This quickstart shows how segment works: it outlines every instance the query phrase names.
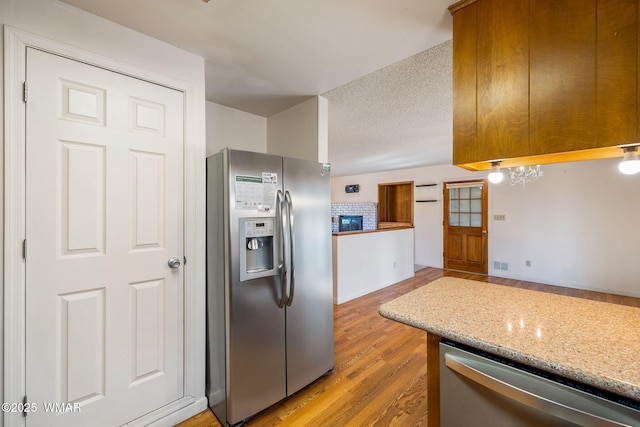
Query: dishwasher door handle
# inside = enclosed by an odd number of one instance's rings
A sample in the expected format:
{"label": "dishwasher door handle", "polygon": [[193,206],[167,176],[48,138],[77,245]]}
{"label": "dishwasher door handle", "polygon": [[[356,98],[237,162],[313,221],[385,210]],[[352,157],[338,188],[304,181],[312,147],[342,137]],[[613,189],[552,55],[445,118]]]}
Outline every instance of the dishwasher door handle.
{"label": "dishwasher door handle", "polygon": [[630,426],[616,421],[583,411],[515,386],[482,371],[482,364],[458,355],[446,354],[445,359],[446,366],[461,375],[499,394],[529,407],[552,415],[564,420],[581,425],[585,425],[597,427]]}

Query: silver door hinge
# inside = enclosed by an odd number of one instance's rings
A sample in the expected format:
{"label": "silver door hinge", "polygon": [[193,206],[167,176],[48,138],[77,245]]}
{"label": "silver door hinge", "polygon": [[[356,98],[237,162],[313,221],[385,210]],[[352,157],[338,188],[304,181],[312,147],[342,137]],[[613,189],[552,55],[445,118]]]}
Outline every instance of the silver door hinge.
{"label": "silver door hinge", "polygon": [[26,104],[28,100],[29,88],[28,82],[24,81],[26,82],[23,82],[23,100]]}
{"label": "silver door hinge", "polygon": [[25,238],[22,243],[22,256],[25,261],[27,257],[27,241]]}

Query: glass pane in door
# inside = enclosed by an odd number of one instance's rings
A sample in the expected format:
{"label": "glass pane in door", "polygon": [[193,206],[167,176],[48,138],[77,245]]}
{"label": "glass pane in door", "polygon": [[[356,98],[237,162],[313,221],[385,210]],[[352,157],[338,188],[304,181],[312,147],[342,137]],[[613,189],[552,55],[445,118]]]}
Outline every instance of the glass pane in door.
{"label": "glass pane in door", "polygon": [[468,187],[454,188],[448,189],[449,193],[449,226],[482,227],[482,185]]}

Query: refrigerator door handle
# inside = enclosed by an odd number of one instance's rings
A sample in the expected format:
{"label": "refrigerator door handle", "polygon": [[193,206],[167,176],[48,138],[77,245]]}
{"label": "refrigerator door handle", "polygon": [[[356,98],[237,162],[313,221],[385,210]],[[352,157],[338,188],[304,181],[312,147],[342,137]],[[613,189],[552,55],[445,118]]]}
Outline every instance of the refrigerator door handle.
{"label": "refrigerator door handle", "polygon": [[276,237],[278,244],[277,250],[278,252],[278,266],[280,282],[280,299],[278,303],[279,308],[283,308],[286,302],[286,276],[287,278],[286,263],[284,249],[284,223],[285,221],[284,196],[282,191],[278,189],[276,197]]}
{"label": "refrigerator door handle", "polygon": [[285,196],[285,202],[287,206],[288,222],[289,233],[288,231],[289,242],[288,240],[290,258],[289,259],[290,263],[288,271],[289,275],[289,293],[287,303],[288,307],[293,303],[295,287],[295,265],[294,226],[293,228],[294,221],[294,217],[292,201],[289,191],[286,191]]}

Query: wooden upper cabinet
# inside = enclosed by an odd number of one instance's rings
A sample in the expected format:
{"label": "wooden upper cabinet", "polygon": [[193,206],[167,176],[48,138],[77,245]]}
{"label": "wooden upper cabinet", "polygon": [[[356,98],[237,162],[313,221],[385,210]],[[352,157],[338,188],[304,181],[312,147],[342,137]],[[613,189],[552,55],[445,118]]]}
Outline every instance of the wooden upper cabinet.
{"label": "wooden upper cabinet", "polygon": [[592,148],[595,144],[596,128],[596,0],[531,0],[530,89],[530,97],[531,155],[543,154]]}
{"label": "wooden upper cabinet", "polygon": [[637,0],[576,0],[559,2],[554,0],[531,0],[531,117],[531,155],[591,149],[637,143],[638,119],[638,94],[637,90],[638,62]]}
{"label": "wooden upper cabinet", "polygon": [[638,84],[637,80],[638,56],[638,0],[609,0],[607,1],[598,1],[597,17],[597,41],[596,80],[597,116],[595,145],[600,147],[638,143],[638,127]]}
{"label": "wooden upper cabinet", "polygon": [[640,12],[637,0],[465,0],[450,6],[454,25],[453,48],[453,127],[453,163],[473,170],[488,169],[492,160],[502,160],[502,166],[528,165],[622,156],[621,145],[638,144],[640,133],[640,89],[638,82],[640,35],[639,26]]}
{"label": "wooden upper cabinet", "polygon": [[518,1],[510,0],[484,0],[476,3],[478,10],[477,35],[477,159],[493,160],[525,156],[529,154],[529,102],[528,96],[529,82],[529,0]]}
{"label": "wooden upper cabinet", "polygon": [[477,3],[474,3],[456,12],[453,22],[453,31],[456,36],[453,39],[453,164],[459,164],[473,162],[478,158],[476,138],[476,87]]}

